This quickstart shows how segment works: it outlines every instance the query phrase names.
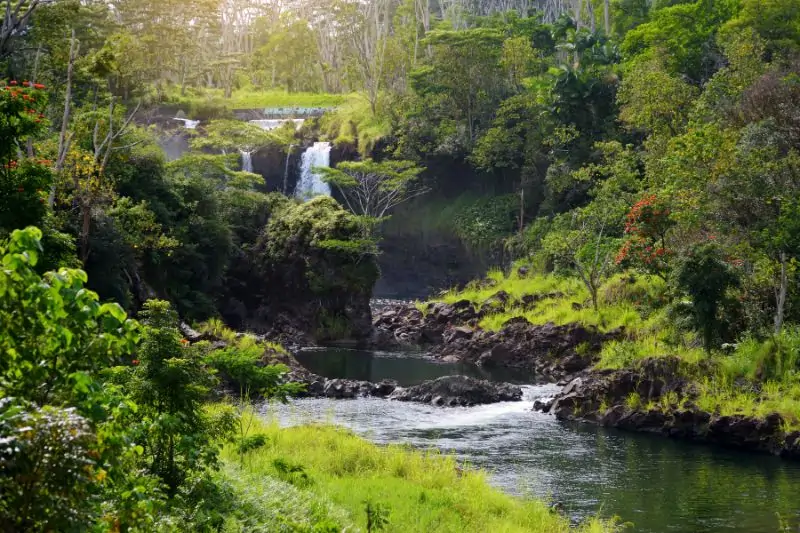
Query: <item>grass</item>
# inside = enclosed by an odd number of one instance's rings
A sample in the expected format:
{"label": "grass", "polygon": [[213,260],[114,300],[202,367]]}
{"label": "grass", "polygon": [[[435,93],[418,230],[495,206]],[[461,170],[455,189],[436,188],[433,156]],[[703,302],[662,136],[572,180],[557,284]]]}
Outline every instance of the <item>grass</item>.
{"label": "grass", "polygon": [[[609,278],[599,289],[600,311],[592,309],[588,291],[578,279],[546,275],[518,276],[515,269],[510,276],[496,270],[488,273],[484,282],[474,282],[461,291],[450,291],[435,300],[450,303],[465,299],[480,307],[501,290],[509,295],[509,301],[481,320],[479,327],[495,332],[510,318],[520,316],[535,324],[554,323],[558,325],[573,323],[598,327],[602,332],[624,327],[625,334],[621,339],[604,343],[595,367],[599,369],[615,369],[634,368],[646,359],[676,356],[682,361],[685,374],[697,383],[700,394],[697,404],[702,409],[724,415],[743,415],[761,417],[777,412],[782,416],[788,429],[800,429],[800,328],[787,328],[779,335],[765,339],[752,337],[742,339],[732,351],[708,353],[699,347],[694,334],[677,332],[671,322],[665,304],[667,300],[665,283],[658,278],[621,273]],[[680,403],[678,398],[667,398],[652,407],[668,410],[670,405]],[[541,299],[524,309],[521,303],[525,295],[538,295]],[[628,408],[642,407],[640,398],[627,398]],[[425,304],[418,304],[418,308],[425,310]]]}
{"label": "grass", "polygon": [[[550,322],[560,325],[573,323],[598,327],[602,332],[624,327],[628,336],[635,336],[656,329],[662,317],[648,312],[655,301],[662,298],[663,282],[655,278],[642,277],[630,278],[630,274],[619,274],[606,281],[599,291],[600,304],[599,312],[592,307],[589,292],[579,279],[552,275],[532,275],[525,277],[519,276],[515,270],[508,276],[494,269],[487,274],[487,282],[473,283],[460,291],[452,290],[433,300],[451,303],[465,299],[479,307],[502,290],[509,295],[508,303],[482,319],[479,324],[481,328],[491,331],[499,330],[505,322],[514,317],[523,317],[534,324],[544,324]],[[522,302],[526,295],[537,295],[542,299],[523,309]]]}
{"label": "grass", "polygon": [[322,525],[336,525],[339,531],[352,526],[346,511],[338,507],[329,500],[312,492],[300,489],[288,482],[277,478],[258,474],[238,463],[231,461],[223,461],[219,476],[236,496],[236,509],[227,515],[222,532],[239,533],[243,531],[323,531]]}
{"label": "grass", "polygon": [[[292,486],[287,491],[293,497],[324,510],[319,516],[336,523],[337,531],[366,531],[366,503],[386,510],[388,522],[382,531],[403,533],[413,531],[466,533],[500,532],[571,532],[568,519],[551,512],[544,501],[516,499],[489,486],[483,473],[469,470],[460,472],[453,458],[402,446],[377,446],[345,430],[329,426],[314,425],[283,428],[259,419],[252,425],[252,432],[265,435],[265,445],[240,456],[233,445],[227,445],[222,454],[225,465],[238,465],[247,486],[252,486],[251,480],[279,480]],[[265,482],[268,494],[262,506],[269,508],[274,503],[279,508],[285,507],[291,498],[272,489],[274,481]],[[594,518],[576,530],[596,533],[612,530],[612,524]],[[302,518],[301,509],[291,514]]]}
{"label": "grass", "polygon": [[323,117],[320,122],[320,128],[325,138],[336,146],[349,145],[355,145],[362,156],[369,156],[379,141],[390,135],[392,130],[389,116],[378,109],[374,114],[368,100],[362,95],[356,93],[348,95],[339,103],[337,109]]}
{"label": "grass", "polygon": [[298,107],[335,107],[341,104],[347,99],[347,95],[324,93],[312,93],[300,92],[294,93],[278,90],[261,91],[250,89],[235,90],[229,99],[224,98],[224,94],[221,89],[205,88],[189,88],[184,96],[180,95],[179,87],[174,87],[166,94],[167,102],[187,106],[194,102],[212,101],[219,102],[231,109],[248,109]]}

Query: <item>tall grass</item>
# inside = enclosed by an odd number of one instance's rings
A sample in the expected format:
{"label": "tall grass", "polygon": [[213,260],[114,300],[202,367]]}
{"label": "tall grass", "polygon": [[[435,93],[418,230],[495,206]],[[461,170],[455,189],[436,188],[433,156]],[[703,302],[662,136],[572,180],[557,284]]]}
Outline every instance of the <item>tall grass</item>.
{"label": "tall grass", "polygon": [[[345,430],[329,426],[312,425],[281,429],[275,424],[258,421],[252,430],[265,436],[266,445],[246,453],[242,462],[248,476],[282,479],[295,489],[314,495],[311,499],[325,502],[334,509],[342,509],[346,515],[344,521],[355,525],[354,531],[364,531],[366,526],[366,502],[377,504],[388,510],[388,524],[383,531],[403,533],[415,531],[464,533],[505,532],[570,532],[569,520],[550,511],[544,502],[514,498],[490,487],[481,471],[461,471],[453,458],[431,452],[414,450],[403,446],[376,446]],[[578,531],[599,532],[611,530],[612,524],[593,518],[580,527]],[[240,461],[234,446],[230,445],[222,451],[225,464],[234,464]]]}

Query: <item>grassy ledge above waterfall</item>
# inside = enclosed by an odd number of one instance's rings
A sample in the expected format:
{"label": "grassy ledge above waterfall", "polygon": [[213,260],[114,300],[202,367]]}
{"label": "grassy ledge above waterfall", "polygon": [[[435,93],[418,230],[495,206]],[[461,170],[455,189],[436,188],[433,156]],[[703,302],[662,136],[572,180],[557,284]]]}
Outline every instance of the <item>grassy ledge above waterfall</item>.
{"label": "grassy ledge above waterfall", "polygon": [[[454,303],[466,299],[483,312],[475,328],[498,332],[510,318],[523,317],[536,326],[551,322],[560,325],[575,323],[605,331],[617,330],[621,334],[618,340],[606,342],[597,356],[594,368],[611,370],[634,369],[655,358],[677,358],[680,362],[680,371],[693,385],[696,394],[692,403],[703,410],[720,415],[742,415],[763,418],[772,413],[780,413],[786,431],[800,429],[800,330],[787,327],[780,334],[761,338],[750,336],[740,338],[736,344],[730,344],[708,351],[704,350],[698,334],[685,327],[685,319],[676,309],[676,305],[686,305],[683,301],[670,304],[670,286],[658,277],[626,272],[611,276],[598,289],[599,310],[595,311],[587,290],[578,278],[526,273],[523,269],[506,275],[498,271],[490,272],[484,280],[474,281],[461,290],[450,290],[429,302],[416,304],[423,313],[431,302]],[[632,396],[628,401],[629,407],[646,410],[655,409],[665,412],[685,406],[688,399],[675,396],[664,397],[658,402]]]}
{"label": "grassy ledge above waterfall", "polygon": [[[511,497],[489,486],[482,472],[459,468],[453,458],[400,446],[376,446],[345,430],[329,426],[303,426],[281,429],[276,425],[254,417],[246,440],[256,444],[249,450],[229,444],[223,451],[224,471],[238,491],[250,493],[250,499],[263,497],[260,507],[280,514],[273,517],[273,524],[283,523],[282,531],[330,531],[441,532],[464,533],[541,532],[554,533],[576,531],[601,533],[614,530],[613,523],[592,519],[573,530],[567,519],[551,511],[545,502]],[[227,530],[240,531],[241,526],[232,519]],[[261,493],[253,492],[259,487],[269,488]],[[299,508],[293,501],[305,502]]]}

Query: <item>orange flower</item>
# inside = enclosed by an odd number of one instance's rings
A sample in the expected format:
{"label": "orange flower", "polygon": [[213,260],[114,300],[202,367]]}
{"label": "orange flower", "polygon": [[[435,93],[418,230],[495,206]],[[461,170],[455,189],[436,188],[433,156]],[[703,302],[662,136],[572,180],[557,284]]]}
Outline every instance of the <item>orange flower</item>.
{"label": "orange flower", "polygon": [[181,339],[180,341],[183,345],[187,345],[191,342],[189,340],[185,339]]}

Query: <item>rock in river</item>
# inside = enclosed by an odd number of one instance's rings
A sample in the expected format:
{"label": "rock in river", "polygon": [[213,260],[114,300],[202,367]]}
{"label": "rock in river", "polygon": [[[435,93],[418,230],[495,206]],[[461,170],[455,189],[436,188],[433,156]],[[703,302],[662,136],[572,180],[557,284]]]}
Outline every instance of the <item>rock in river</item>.
{"label": "rock in river", "polygon": [[469,406],[507,401],[519,401],[522,397],[522,391],[520,387],[507,383],[495,383],[460,375],[443,377],[414,386],[406,388],[399,388],[390,395],[390,399],[428,403],[441,406]]}

